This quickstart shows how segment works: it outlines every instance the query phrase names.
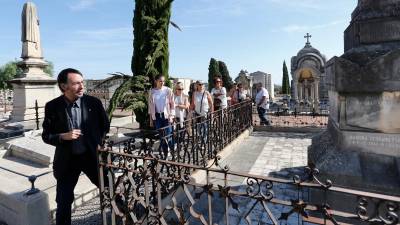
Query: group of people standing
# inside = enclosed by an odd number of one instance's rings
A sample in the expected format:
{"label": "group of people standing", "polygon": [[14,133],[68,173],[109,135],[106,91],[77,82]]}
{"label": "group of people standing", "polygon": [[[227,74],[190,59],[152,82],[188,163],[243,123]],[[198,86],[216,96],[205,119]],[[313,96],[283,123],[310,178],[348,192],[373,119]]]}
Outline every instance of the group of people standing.
{"label": "group of people standing", "polygon": [[[72,68],[68,68],[61,71],[56,79],[62,95],[46,103],[43,124],[42,138],[45,143],[55,146],[55,153],[53,165],[53,172],[57,182],[57,191],[56,200],[57,204],[56,225],[71,225],[71,206],[74,200],[74,190],[82,171],[86,174],[92,183],[99,187],[98,165],[96,152],[110,128],[110,123],[107,115],[100,100],[84,94],[84,87],[83,76],[81,72]],[[195,90],[190,101],[188,96],[183,93],[183,84],[178,82],[173,90],[165,85],[165,78],[162,74],[155,77],[154,88],[150,89],[148,111],[151,123],[156,129],[165,128],[164,136],[172,137],[173,124],[177,124],[178,129],[183,127],[183,121],[193,113],[196,119],[196,126],[199,125],[203,144],[207,139],[207,124],[202,123],[213,110],[227,109],[228,105],[228,97],[232,98],[230,104],[239,103],[250,98],[240,83],[234,87],[228,94],[220,78],[215,78],[215,86],[211,92],[206,91],[204,85],[200,80],[196,82]],[[263,123],[267,123],[265,115],[268,105],[268,92],[258,83],[256,101],[259,115]],[[170,137],[167,143],[162,143],[164,154],[168,154],[168,145],[173,148],[174,142]]]}
{"label": "group of people standing", "polygon": [[[191,99],[183,93],[184,87],[180,81],[175,84],[174,90],[164,85],[165,81],[165,77],[162,74],[155,77],[154,88],[150,89],[148,110],[150,117],[150,124],[157,129],[163,128],[170,129],[166,131],[167,133],[172,132],[172,124],[177,124],[183,127],[183,121],[192,116],[198,118],[196,122],[200,122],[206,118],[208,114],[217,110],[221,110],[226,109],[229,105],[233,105],[250,99],[249,93],[244,88],[242,83],[234,84],[229,93],[223,85],[222,79],[218,77],[214,80],[214,87],[209,93],[205,88],[204,83],[199,80],[195,82],[194,92],[192,94]],[[266,113],[269,107],[269,98],[268,91],[260,84],[256,84],[257,90],[257,94],[255,100],[259,117],[262,125],[270,125],[266,117]],[[228,104],[228,99],[230,100]]]}

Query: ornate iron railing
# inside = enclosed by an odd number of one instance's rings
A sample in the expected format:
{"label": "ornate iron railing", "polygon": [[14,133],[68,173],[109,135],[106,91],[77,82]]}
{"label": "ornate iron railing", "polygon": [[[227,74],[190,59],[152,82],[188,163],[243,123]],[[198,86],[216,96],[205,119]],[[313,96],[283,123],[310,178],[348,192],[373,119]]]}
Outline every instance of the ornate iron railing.
{"label": "ornate iron railing", "polygon": [[154,132],[141,133],[119,143],[108,142],[98,151],[102,217],[104,225],[113,224],[224,224],[311,224],[398,224],[400,198],[396,197],[347,189],[333,186],[329,180],[323,183],[317,178],[318,170],[311,167],[301,174],[293,175],[292,180],[265,176],[259,176],[233,171],[220,165],[218,153],[246,129],[250,127],[252,122],[252,102],[246,102],[222,111],[218,111],[205,117],[195,117],[171,127],[166,127]]}
{"label": "ornate iron railing", "polygon": [[190,164],[207,166],[208,161],[213,158],[223,149],[247,129],[252,126],[252,103],[248,101],[242,103],[231,106],[226,109],[216,111],[205,116],[199,116],[191,117],[185,121],[174,123],[174,124],[155,131],[142,131],[133,136],[130,140],[123,139],[122,142],[109,142],[108,144],[112,146],[114,150],[125,153],[138,155],[145,154],[150,154],[163,159]]}
{"label": "ornate iron railing", "polygon": [[347,189],[333,186],[330,181],[322,182],[317,178],[318,170],[314,168],[307,168],[303,174],[294,175],[292,179],[284,179],[265,176],[259,176],[238,172],[234,172],[220,166],[219,157],[215,157],[212,165],[207,167],[187,164],[159,159],[150,154],[137,155],[115,152],[110,146],[99,150],[99,162],[101,182],[101,204],[103,225],[113,224],[209,224],[284,224],[398,224],[400,197],[390,196]]}

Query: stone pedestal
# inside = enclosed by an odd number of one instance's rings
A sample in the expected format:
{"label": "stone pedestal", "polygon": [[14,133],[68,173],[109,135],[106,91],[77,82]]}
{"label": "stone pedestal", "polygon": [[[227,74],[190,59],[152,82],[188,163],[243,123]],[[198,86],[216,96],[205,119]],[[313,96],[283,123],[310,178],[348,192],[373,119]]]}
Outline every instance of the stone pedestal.
{"label": "stone pedestal", "polygon": [[330,104],[330,116],[327,136],[330,140],[321,141],[321,138],[315,138],[309,152],[309,161],[318,167],[324,177],[332,180],[334,185],[393,195],[400,195],[400,38],[396,27],[400,27],[400,13],[391,9],[400,7],[400,0],[359,0],[358,6],[353,13],[351,25],[345,30],[345,53],[340,57],[335,57],[328,61],[326,68],[326,73],[328,81]]}
{"label": "stone pedestal", "polygon": [[59,91],[56,87],[56,80],[48,78],[47,80],[41,79],[14,79],[12,82],[14,91],[14,95],[13,110],[11,114],[12,121],[16,122],[30,120],[35,120],[36,117],[35,102],[37,99],[38,105],[39,118],[43,118],[44,114],[44,105],[49,101],[59,95]]}
{"label": "stone pedestal", "polygon": [[[40,192],[30,196],[26,195],[26,191],[18,192],[14,191],[22,188],[17,183],[12,181],[8,179],[0,178],[0,180],[4,186],[0,192],[0,221],[4,221],[8,225],[50,225],[50,215],[48,193]],[[7,188],[8,192],[3,190]]]}
{"label": "stone pedestal", "polygon": [[46,103],[61,94],[57,86],[57,81],[43,71],[48,64],[41,58],[26,58],[17,64],[23,70],[22,74],[19,74],[19,78],[13,79],[11,82],[14,91],[13,110],[11,114],[11,120],[14,122],[19,122],[23,121],[29,128],[32,125],[26,123],[34,123],[36,116],[35,102],[37,101],[38,107],[39,118],[44,118],[44,107]]}

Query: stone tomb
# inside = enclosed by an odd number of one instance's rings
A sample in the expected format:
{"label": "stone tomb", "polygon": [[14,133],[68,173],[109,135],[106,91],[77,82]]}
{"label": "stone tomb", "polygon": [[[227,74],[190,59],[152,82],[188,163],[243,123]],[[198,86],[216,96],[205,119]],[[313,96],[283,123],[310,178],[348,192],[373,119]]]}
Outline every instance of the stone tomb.
{"label": "stone tomb", "polygon": [[400,8],[400,0],[359,0],[358,5],[352,15],[352,20],[345,32],[345,53],[340,57],[335,57],[328,61],[326,67],[327,82],[329,90],[330,112],[328,131],[325,135],[329,139],[315,138],[309,152],[309,162],[315,164],[325,178],[331,179],[335,185],[392,195],[400,195],[400,37],[399,33],[400,21],[400,14],[398,10],[392,10]]}

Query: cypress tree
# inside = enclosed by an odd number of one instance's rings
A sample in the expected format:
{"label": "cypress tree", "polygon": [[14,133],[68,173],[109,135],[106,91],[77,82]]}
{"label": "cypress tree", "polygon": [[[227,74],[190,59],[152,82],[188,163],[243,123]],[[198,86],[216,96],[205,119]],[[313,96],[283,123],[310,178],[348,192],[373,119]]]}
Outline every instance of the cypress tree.
{"label": "cypress tree", "polygon": [[286,67],[286,63],[284,60],[283,65],[283,70],[282,87],[282,94],[290,94],[290,89],[289,78],[287,66]]}
{"label": "cypress tree", "polygon": [[219,68],[218,61],[213,58],[211,58],[208,70],[209,70],[208,77],[208,86],[210,91],[214,86],[214,81],[215,77],[221,77],[221,72],[220,74]]}
{"label": "cypress tree", "polygon": [[135,0],[135,7],[133,23],[134,31],[134,38],[133,43],[134,49],[131,66],[134,77],[136,75],[143,75],[148,76],[151,83],[153,83],[154,77],[158,74],[164,74],[166,82],[168,80],[169,56],[168,35],[171,13],[171,8],[172,0]]}
{"label": "cypress tree", "polygon": [[226,65],[223,61],[218,61],[219,68],[219,72],[220,72],[224,87],[226,87],[227,90],[230,90],[233,84],[232,78],[230,77],[228,69]]}
{"label": "cypress tree", "polygon": [[133,74],[132,78],[124,82],[115,92],[111,99],[110,104],[107,110],[111,119],[113,111],[118,107],[122,105],[124,109],[132,109],[135,113],[137,122],[139,122],[141,128],[147,128],[149,117],[147,113],[147,92],[154,83],[154,77],[159,74],[165,75],[166,85],[170,85],[168,70],[169,64],[169,56],[168,35],[171,13],[171,7],[173,0],[135,0],[135,6],[133,22],[134,37],[133,44],[134,49],[131,64],[131,69]]}

